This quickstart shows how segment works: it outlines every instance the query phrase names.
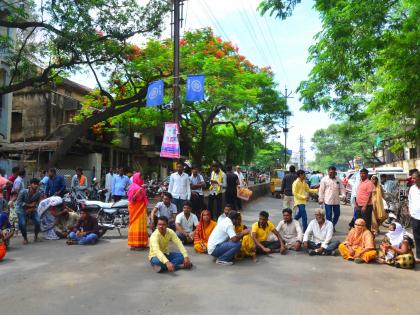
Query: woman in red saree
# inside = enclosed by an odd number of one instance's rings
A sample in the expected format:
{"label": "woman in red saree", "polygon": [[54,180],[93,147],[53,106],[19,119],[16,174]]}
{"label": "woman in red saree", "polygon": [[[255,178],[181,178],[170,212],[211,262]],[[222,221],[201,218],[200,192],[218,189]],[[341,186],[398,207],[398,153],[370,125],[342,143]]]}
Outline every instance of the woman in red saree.
{"label": "woman in red saree", "polygon": [[127,194],[129,203],[128,207],[129,213],[128,244],[131,248],[131,250],[141,250],[147,248],[148,244],[147,219],[147,209],[148,199],[146,195],[145,189],[143,187],[144,181],[141,177],[141,173],[135,173],[132,178],[132,183]]}

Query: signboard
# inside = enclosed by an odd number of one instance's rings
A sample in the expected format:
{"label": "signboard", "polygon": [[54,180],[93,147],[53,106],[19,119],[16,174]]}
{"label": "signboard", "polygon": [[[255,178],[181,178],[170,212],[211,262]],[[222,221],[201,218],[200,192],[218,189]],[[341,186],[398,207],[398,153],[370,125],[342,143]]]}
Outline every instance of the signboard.
{"label": "signboard", "polygon": [[160,157],[171,158],[180,158],[180,148],[178,138],[179,131],[179,127],[177,123],[170,122],[166,122],[165,127],[163,139],[161,148]]}

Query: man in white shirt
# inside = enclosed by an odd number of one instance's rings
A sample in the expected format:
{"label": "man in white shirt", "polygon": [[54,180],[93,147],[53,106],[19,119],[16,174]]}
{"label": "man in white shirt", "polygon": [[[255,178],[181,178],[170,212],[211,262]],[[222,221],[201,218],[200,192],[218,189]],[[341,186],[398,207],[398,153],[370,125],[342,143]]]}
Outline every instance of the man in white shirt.
{"label": "man in white shirt", "polygon": [[199,218],[200,216],[203,205],[204,201],[203,187],[204,189],[206,185],[203,176],[199,173],[199,169],[197,166],[193,166],[192,169],[192,175],[190,176],[191,194],[191,201],[193,205],[193,211]]}
{"label": "man in white shirt", "polygon": [[[341,180],[336,177],[336,168],[332,165],[328,170],[328,176],[322,178],[320,183],[319,194],[319,205],[325,204],[326,219],[332,222],[335,229],[336,225],[340,216],[340,198],[345,198],[345,189],[343,184]],[[332,217],[334,213],[334,218]]]}
{"label": "man in white shirt", "polygon": [[[217,218],[221,214],[222,208],[222,203],[223,189],[227,186],[226,179],[226,174],[222,171],[217,163],[214,163],[212,166],[211,181],[210,179],[211,185],[209,189],[208,205],[208,209],[212,214],[212,218]],[[216,208],[214,208],[214,204],[216,201]]]}
{"label": "man in white shirt", "polygon": [[305,249],[308,250],[309,255],[335,255],[335,251],[338,247],[340,243],[338,240],[332,240],[333,232],[333,225],[331,221],[325,220],[325,213],[323,209],[319,208],[315,210],[315,218],[309,224],[305,232],[303,239],[303,244]]}
{"label": "man in white shirt", "polygon": [[111,198],[112,194],[112,184],[114,176],[114,173],[112,168],[110,168],[108,173],[106,174],[105,179],[105,189],[107,190],[106,194],[106,198],[105,202],[109,202]]}
{"label": "man in white shirt", "polygon": [[286,248],[291,250],[300,251],[303,237],[303,233],[302,228],[299,221],[293,219],[292,214],[292,210],[289,208],[287,208],[282,211],[283,216],[283,220],[280,221],[276,229],[279,233],[281,237],[284,241]]}
{"label": "man in white shirt", "polygon": [[191,193],[190,180],[188,174],[183,172],[183,165],[181,162],[177,162],[176,167],[177,171],[175,173],[171,174],[169,184],[168,192],[172,194],[173,202],[177,207],[178,212],[181,212],[184,202],[190,199]]}
{"label": "man in white shirt", "polygon": [[189,201],[185,201],[183,207],[183,212],[179,213],[176,217],[175,222],[176,229],[176,233],[180,240],[185,244],[192,244],[194,241],[194,231],[197,226],[199,222],[197,217],[195,214],[191,213],[192,209],[192,203]]}
{"label": "man in white shirt", "polygon": [[218,223],[220,223],[223,219],[227,218],[229,213],[232,209],[232,205],[228,204],[226,204],[224,208],[223,213],[218,217],[217,222]]}
{"label": "man in white shirt", "polygon": [[222,265],[232,265],[235,254],[241,250],[241,244],[240,240],[244,237],[243,236],[249,233],[249,229],[244,229],[240,234],[236,234],[235,230],[234,225],[237,224],[240,217],[239,213],[235,211],[230,211],[227,218],[223,219],[220,223],[218,223],[212,232],[209,238],[208,243],[208,254],[209,254],[216,258],[216,263]]}
{"label": "man in white shirt", "polygon": [[234,173],[238,176],[239,182],[239,187],[247,187],[247,184],[245,179],[242,173],[241,168],[238,164],[236,167],[236,171]]}
{"label": "man in white shirt", "polygon": [[163,195],[162,201],[158,202],[152,210],[150,216],[151,228],[153,232],[157,225],[157,219],[160,217],[164,216],[169,219],[168,220],[168,227],[173,230],[175,230],[175,221],[177,213],[177,209],[176,205],[172,203],[172,197],[170,193],[166,192]]}
{"label": "man in white shirt", "polygon": [[413,181],[414,184],[410,187],[408,199],[409,203],[409,209],[411,217],[411,221],[413,230],[413,235],[415,240],[416,250],[416,262],[420,264],[420,173],[415,171],[412,175]]}

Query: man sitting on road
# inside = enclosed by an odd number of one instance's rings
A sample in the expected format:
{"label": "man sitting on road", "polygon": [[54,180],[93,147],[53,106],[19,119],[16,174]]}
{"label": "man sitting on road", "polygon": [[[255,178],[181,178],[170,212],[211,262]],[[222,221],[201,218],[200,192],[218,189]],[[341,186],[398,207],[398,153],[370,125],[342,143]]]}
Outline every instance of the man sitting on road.
{"label": "man sitting on road", "polygon": [[[165,217],[159,217],[157,221],[157,227],[150,237],[149,243],[150,245],[149,260],[155,272],[167,271],[172,272],[179,269],[190,269],[192,265],[187,252],[181,241],[177,236],[175,232],[167,228],[168,224],[168,219]],[[169,252],[169,243],[172,241],[177,246],[180,252]]]}
{"label": "man sitting on road", "polygon": [[305,249],[308,250],[309,255],[313,256],[316,255],[335,255],[335,251],[338,247],[340,243],[338,240],[332,240],[333,232],[333,225],[331,221],[325,220],[325,213],[323,209],[319,208],[315,210],[315,218],[310,222],[306,231],[303,238],[303,244]]}
{"label": "man sitting on road", "polygon": [[76,225],[79,218],[78,214],[65,206],[62,207],[64,208],[59,209],[55,216],[56,217],[55,232],[58,237],[63,238],[67,238],[69,234],[73,231],[73,227]]}
{"label": "man sitting on road", "polygon": [[164,194],[163,192],[163,197],[162,201],[158,202],[155,206],[151,212],[150,217],[151,227],[152,231],[154,231],[157,225],[157,221],[158,217],[160,217],[164,216],[168,218],[168,227],[173,230],[175,230],[175,221],[177,213],[177,209],[176,205],[172,202],[172,196],[170,193],[166,192]]}
{"label": "man sitting on road", "polygon": [[285,244],[286,248],[291,250],[300,251],[302,243],[303,236],[303,232],[300,223],[292,218],[292,210],[289,208],[287,208],[282,211],[283,215],[283,220],[280,221],[276,229],[279,233]]}
{"label": "man sitting on road", "polygon": [[195,214],[191,213],[192,209],[192,203],[189,201],[185,201],[183,207],[183,212],[179,213],[176,217],[175,221],[176,229],[176,233],[183,243],[184,244],[193,244],[194,240],[194,231],[198,224],[198,219]]}
{"label": "man sitting on road", "polygon": [[69,233],[69,239],[67,242],[68,245],[73,245],[77,244],[82,245],[94,244],[98,241],[99,233],[99,229],[97,219],[89,214],[89,212],[85,209],[80,210],[80,217],[73,229],[73,231]]}
{"label": "man sitting on road", "polygon": [[[262,210],[259,214],[259,221],[252,225],[251,234],[257,254],[284,253],[285,253],[286,249],[284,245],[284,242],[278,231],[276,229],[272,222],[268,220],[269,216],[268,212]],[[267,239],[270,232],[274,234],[278,239],[275,241],[268,241]]]}
{"label": "man sitting on road", "polygon": [[235,227],[240,219],[240,214],[235,211],[230,211],[227,218],[222,220],[218,223],[209,237],[207,249],[209,254],[216,258],[216,263],[223,265],[232,265],[235,254],[239,252],[241,248],[241,244],[240,240],[249,233],[249,229],[245,229],[238,234],[235,233]]}
{"label": "man sitting on road", "polygon": [[222,221],[223,219],[227,218],[227,217],[229,213],[232,209],[232,205],[228,204],[226,204],[224,208],[223,213],[218,217],[217,222],[218,223]]}

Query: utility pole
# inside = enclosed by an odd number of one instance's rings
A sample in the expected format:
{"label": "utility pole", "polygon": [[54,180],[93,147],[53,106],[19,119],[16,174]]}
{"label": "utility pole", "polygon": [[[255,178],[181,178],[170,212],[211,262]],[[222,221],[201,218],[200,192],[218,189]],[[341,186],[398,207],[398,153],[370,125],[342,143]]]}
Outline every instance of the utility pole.
{"label": "utility pole", "polygon": [[[287,115],[288,117],[288,112],[285,110],[283,113],[283,128],[282,128],[284,135],[285,138],[284,143],[284,167],[286,170],[287,164],[287,134],[289,130],[288,127],[288,122]],[[293,93],[291,92],[288,93],[287,87],[285,87],[285,91],[284,94],[280,92],[280,93],[283,97],[285,100],[285,104],[287,108],[287,99],[292,98],[294,97],[289,96]]]}
{"label": "utility pole", "polygon": [[174,45],[173,56],[174,60],[173,67],[173,97],[174,119],[174,123],[179,123],[179,118],[181,111],[181,104],[179,95],[180,91],[179,82],[179,52],[180,30],[180,25],[182,17],[181,16],[181,7],[183,4],[183,0],[173,0],[173,35]]}

